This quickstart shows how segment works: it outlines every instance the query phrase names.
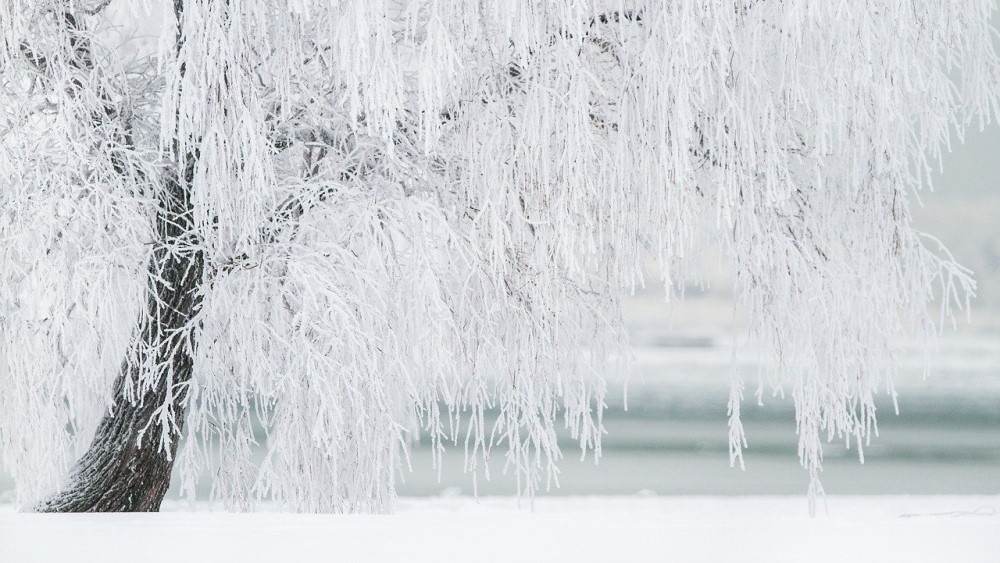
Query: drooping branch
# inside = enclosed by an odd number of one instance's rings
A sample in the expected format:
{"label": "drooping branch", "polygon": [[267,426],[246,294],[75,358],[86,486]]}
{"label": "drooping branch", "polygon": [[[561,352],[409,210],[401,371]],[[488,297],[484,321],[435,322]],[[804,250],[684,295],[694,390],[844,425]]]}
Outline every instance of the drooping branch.
{"label": "drooping branch", "polygon": [[[276,243],[283,237],[291,236],[297,228],[301,219],[304,214],[335,196],[345,182],[356,180],[361,168],[349,154],[344,160],[351,163],[339,176],[340,182],[326,182],[303,184],[302,190],[290,195],[277,206],[260,228],[257,234],[258,242],[265,245]],[[322,135],[311,134],[313,147],[307,147],[303,160],[304,180],[312,179],[319,175],[322,162],[332,148],[329,144],[318,142]],[[227,272],[239,267],[249,267],[250,256],[244,253],[216,266],[220,272]]]}
{"label": "drooping branch", "polygon": [[[141,168],[127,158],[127,152],[135,149],[131,114],[122,107],[128,101],[116,102],[105,76],[105,70],[95,65],[95,56],[88,32],[81,17],[68,10],[52,16],[68,39],[61,52],[46,54],[25,43],[18,45],[23,58],[55,87],[60,84],[55,75],[58,65],[64,64],[70,75],[65,92],[70,98],[77,99],[89,95],[93,95],[93,101],[86,100],[81,109],[88,112],[87,117],[94,133],[101,138],[101,153],[107,155],[115,174],[127,180],[123,184],[134,186],[136,190],[144,183],[144,173]],[[106,0],[89,9],[82,9],[83,14],[94,15],[104,9],[110,2]]]}
{"label": "drooping branch", "polygon": [[111,4],[113,0],[98,0],[92,7],[88,8],[81,8],[84,13],[91,16],[99,14],[103,11]]}

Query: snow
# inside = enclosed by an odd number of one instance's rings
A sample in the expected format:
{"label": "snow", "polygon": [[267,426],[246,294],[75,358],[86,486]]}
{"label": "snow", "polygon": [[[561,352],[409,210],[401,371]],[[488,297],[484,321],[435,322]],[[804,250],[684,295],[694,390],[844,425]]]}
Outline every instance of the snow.
{"label": "snow", "polygon": [[489,561],[852,561],[997,561],[1000,557],[1000,496],[849,496],[828,498],[828,513],[808,518],[804,496],[742,497],[569,497],[536,499],[533,511],[508,497],[474,499],[467,497],[401,498],[396,516],[354,516],[275,513],[241,514],[209,511],[181,512],[185,505],[171,504],[160,514],[16,514],[9,505],[0,505],[0,562],[68,561],[83,562],[151,561]]}

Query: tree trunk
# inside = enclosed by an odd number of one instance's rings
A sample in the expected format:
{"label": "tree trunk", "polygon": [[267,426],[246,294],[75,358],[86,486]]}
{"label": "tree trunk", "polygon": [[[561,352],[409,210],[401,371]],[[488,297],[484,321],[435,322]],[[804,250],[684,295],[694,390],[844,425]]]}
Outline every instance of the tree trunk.
{"label": "tree trunk", "polygon": [[[192,239],[193,219],[190,197],[190,162],[183,179],[173,178],[160,198],[156,222],[158,243],[150,262],[145,322],[141,322],[130,358],[125,361],[113,387],[115,406],[101,421],[89,448],[72,470],[68,485],[62,491],[40,503],[36,510],[44,512],[84,512],[157,511],[168,488],[174,459],[184,421],[187,384],[192,376],[196,328],[190,325],[201,309],[204,255]],[[174,423],[165,429],[157,417],[160,408],[172,409]]]}
{"label": "tree trunk", "polygon": [[[114,408],[100,422],[89,448],[71,471],[68,484],[59,492],[40,503],[36,508],[39,512],[127,512],[158,511],[169,485],[174,460],[186,413],[187,385],[193,375],[193,357],[197,328],[191,324],[201,309],[205,255],[196,243],[191,198],[191,187],[197,155],[187,154],[181,159],[175,143],[174,154],[180,163],[168,175],[158,199],[156,218],[156,246],[148,268],[146,318],[140,321],[133,347],[113,385]],[[76,68],[92,68],[89,43],[77,37],[80,22],[69,12],[63,15],[67,28],[73,32]],[[184,0],[174,0],[173,7],[177,23],[183,18]],[[171,409],[170,425],[160,424],[160,409]],[[182,39],[178,24],[176,50],[180,50]],[[124,140],[131,146],[130,136]]]}

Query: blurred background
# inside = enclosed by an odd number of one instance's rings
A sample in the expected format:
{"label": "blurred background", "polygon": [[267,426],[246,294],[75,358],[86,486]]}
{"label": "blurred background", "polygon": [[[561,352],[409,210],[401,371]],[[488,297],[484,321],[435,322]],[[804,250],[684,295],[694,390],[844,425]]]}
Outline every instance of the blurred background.
{"label": "blurred background", "polygon": [[[754,394],[758,369],[753,352],[741,352],[733,363],[733,346],[742,347],[741,312],[732,305],[731,279],[720,256],[706,255],[699,261],[707,286],[690,285],[683,301],[665,302],[663,288],[654,284],[627,299],[625,312],[636,359],[628,386],[628,411],[623,408],[622,385],[610,382],[602,457],[596,465],[591,456],[581,462],[579,447],[565,436],[558,486],[546,494],[695,494],[699,495],[804,494],[809,480],[798,462],[794,412],[791,397],[773,396],[766,386],[760,407]],[[960,315],[957,327],[946,326],[936,345],[927,351],[920,342],[902,343],[902,369],[895,381],[900,413],[896,416],[891,399],[883,394],[877,402],[879,435],[864,449],[865,461],[860,463],[857,449],[837,442],[826,445],[822,480],[828,494],[1000,494],[1000,126],[993,124],[983,131],[973,131],[946,156],[932,191],[923,191],[913,204],[916,227],[941,239],[959,262],[972,270],[979,287],[967,319]],[[472,477],[464,473],[461,443],[445,453],[439,479],[427,445],[414,449],[413,468],[399,488],[401,495],[473,494]],[[729,467],[727,408],[730,372],[740,368],[747,382],[742,416],[749,444],[744,454],[745,470]],[[492,480],[478,482],[479,494],[514,494],[517,485],[504,475],[502,450],[490,463]]]}

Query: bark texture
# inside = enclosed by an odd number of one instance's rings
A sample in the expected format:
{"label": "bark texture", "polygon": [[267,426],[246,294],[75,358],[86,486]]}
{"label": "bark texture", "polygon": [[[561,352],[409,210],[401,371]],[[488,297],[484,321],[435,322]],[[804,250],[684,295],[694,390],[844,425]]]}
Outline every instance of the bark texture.
{"label": "bark texture", "polygon": [[[71,472],[69,483],[61,492],[42,502],[36,509],[43,512],[82,512],[157,511],[168,488],[178,442],[183,425],[187,384],[193,376],[193,352],[196,329],[190,325],[201,309],[205,255],[191,238],[193,221],[189,187],[190,169],[183,177],[172,180],[160,198],[157,220],[158,243],[150,262],[146,309],[147,321],[140,323],[139,334],[129,360],[125,361],[113,387],[115,407],[100,423],[90,446]],[[176,424],[165,427],[158,419],[160,408],[171,408]],[[139,385],[144,378],[153,384]]]}

